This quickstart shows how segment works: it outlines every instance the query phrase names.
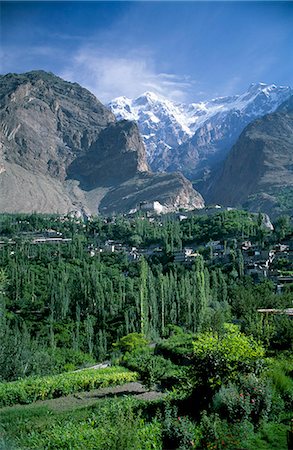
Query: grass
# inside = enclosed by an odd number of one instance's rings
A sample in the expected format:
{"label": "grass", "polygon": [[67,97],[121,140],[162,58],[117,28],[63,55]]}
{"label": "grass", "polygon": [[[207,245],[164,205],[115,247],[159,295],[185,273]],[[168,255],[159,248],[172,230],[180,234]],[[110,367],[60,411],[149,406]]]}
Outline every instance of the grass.
{"label": "grass", "polygon": [[[105,399],[88,408],[66,412],[53,412],[47,407],[33,407],[11,408],[1,414],[2,445],[1,449],[17,450],[48,449],[56,449],[84,450],[88,449],[107,450],[142,450],[161,449],[161,426],[157,420],[147,421],[140,415],[139,406],[143,402],[126,397],[121,399]],[[1,430],[0,432],[0,444],[1,442]]]}
{"label": "grass", "polygon": [[246,442],[246,447],[248,450],[252,449],[259,450],[288,450],[287,441],[287,430],[289,429],[287,425],[280,423],[268,423],[264,424],[260,431],[249,436]]}
{"label": "grass", "polygon": [[[0,411],[0,450],[87,450],[162,450],[162,425],[157,418],[152,418],[165,400],[157,400],[152,403],[127,397],[98,400],[96,404],[85,408],[68,411],[51,411],[48,406],[40,406],[36,404],[13,407]],[[243,444],[243,449],[250,450],[287,450],[286,435],[289,428],[289,415],[280,423],[265,423],[257,432],[249,434]]]}

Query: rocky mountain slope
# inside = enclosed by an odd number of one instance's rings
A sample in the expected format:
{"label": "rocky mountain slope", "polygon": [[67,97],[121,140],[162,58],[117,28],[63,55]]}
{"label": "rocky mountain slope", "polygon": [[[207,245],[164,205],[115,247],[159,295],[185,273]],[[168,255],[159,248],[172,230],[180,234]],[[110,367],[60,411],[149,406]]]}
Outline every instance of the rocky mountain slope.
{"label": "rocky mountain slope", "polygon": [[135,207],[141,201],[160,201],[167,211],[180,207],[191,209],[203,207],[203,199],[186,179],[179,174],[158,175],[150,173],[146,159],[144,146],[136,124],[125,120],[117,122],[113,114],[88,91],[77,84],[66,82],[50,73],[34,71],[22,75],[10,74],[0,77],[0,211],[67,212],[71,210],[82,210],[93,213],[100,211],[111,213],[117,210],[123,212]]}
{"label": "rocky mountain slope", "polygon": [[148,92],[133,100],[123,97],[116,98],[108,104],[117,119],[125,119],[137,121],[147,149],[147,158],[151,168],[155,170],[164,171],[179,170],[192,179],[201,177],[203,172],[207,172],[219,162],[223,160],[247,124],[257,118],[274,111],[292,94],[291,88],[259,83],[250,85],[247,91],[242,94],[229,97],[221,97],[210,101],[188,104],[175,103],[153,93]]}
{"label": "rocky mountain slope", "polygon": [[208,202],[232,206],[245,206],[253,210],[260,210],[275,214],[286,212],[293,215],[293,95],[287,101],[283,103],[275,113],[269,114],[255,121],[247,126],[230,152],[217,176],[215,172],[210,185],[206,185],[205,196]]}

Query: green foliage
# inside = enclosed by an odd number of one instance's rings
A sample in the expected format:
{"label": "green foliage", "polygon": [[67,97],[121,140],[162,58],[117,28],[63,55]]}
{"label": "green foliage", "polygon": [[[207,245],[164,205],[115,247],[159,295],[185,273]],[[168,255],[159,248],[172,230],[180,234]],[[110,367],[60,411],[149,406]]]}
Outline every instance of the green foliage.
{"label": "green foliage", "polygon": [[[258,308],[284,308],[293,306],[290,288],[281,295],[276,295],[273,283],[267,281],[255,284],[251,278],[244,276],[244,260],[238,244],[246,238],[268,249],[268,239],[272,243],[289,235],[292,230],[286,217],[277,219],[274,234],[264,229],[262,216],[239,211],[222,211],[211,215],[191,214],[181,223],[171,214],[151,221],[142,215],[132,218],[119,217],[109,218],[95,217],[86,222],[70,218],[50,215],[0,215],[0,233],[3,244],[0,251],[0,373],[3,380],[26,379],[0,384],[3,405],[17,401],[31,402],[38,398],[50,398],[93,387],[137,379],[137,375],[118,369],[107,381],[101,370],[89,375],[87,371],[41,378],[31,376],[59,373],[104,360],[112,349],[122,364],[138,372],[145,385],[172,388],[169,398],[180,407],[180,416],[175,410],[151,421],[145,408],[140,409],[132,404],[124,408],[117,398],[99,414],[97,409],[77,420],[70,417],[50,421],[50,413],[32,430],[30,420],[23,421],[25,430],[17,443],[24,448],[130,448],[145,449],[166,447],[187,448],[200,445],[204,448],[257,448],[274,446],[270,427],[264,431],[263,419],[279,421],[292,404],[292,368],[289,360],[268,362],[266,371],[261,373],[264,351],[262,345],[272,352],[293,348],[292,321],[284,316],[265,317],[256,312]],[[159,247],[160,251],[134,262],[129,262],[124,251],[112,253],[98,251],[108,239],[149,250],[149,246]],[[174,263],[173,251],[180,250],[186,245],[196,246],[205,259],[199,257],[190,265]],[[33,237],[50,233],[51,229],[72,241],[61,244],[32,244]],[[220,415],[215,415],[213,410],[201,423],[202,440],[200,444],[197,426],[187,415],[199,417],[202,408],[208,408],[215,393],[214,407]],[[212,249],[205,246],[212,240],[220,240],[224,247],[223,259],[215,258]],[[283,271],[290,270],[288,258],[278,263]],[[235,326],[224,324],[235,320],[241,327],[242,334]],[[250,434],[250,442],[241,439],[245,432]],[[159,342],[155,349],[148,346],[151,341]],[[252,424],[259,427],[257,432],[252,432]]]}
{"label": "green foliage", "polygon": [[240,421],[249,420],[253,425],[257,426],[261,420],[267,420],[271,411],[272,399],[272,390],[270,384],[265,380],[257,378],[254,374],[249,374],[248,376],[240,377],[238,383],[230,383],[226,386],[221,386],[220,390],[215,396],[213,402],[215,412],[219,413],[220,417],[227,420],[229,422],[235,423]]}
{"label": "green foliage", "polygon": [[287,426],[283,424],[271,423],[264,423],[255,433],[251,423],[247,421],[236,423],[231,423],[222,419],[216,414],[208,415],[204,413],[200,425],[202,437],[199,448],[207,450],[234,450],[238,449],[249,450],[253,449],[262,450],[288,450],[286,436],[287,430]]}
{"label": "green foliage", "polygon": [[195,334],[185,332],[179,327],[169,326],[169,330],[170,336],[166,339],[160,340],[156,348],[156,353],[160,354],[167,358],[171,359],[174,363],[179,364],[190,361],[193,354],[193,342],[195,338]]}
{"label": "green foliage", "polygon": [[[209,271],[205,268],[202,259],[198,257],[192,269],[170,263],[170,257],[165,254],[161,259],[129,263],[124,253],[98,253],[93,257],[89,256],[88,248],[97,248],[109,238],[120,239],[127,243],[132,233],[141,236],[145,246],[156,236],[163,241],[168,233],[180,232],[179,222],[168,218],[161,224],[157,221],[151,223],[141,218],[132,221],[120,218],[108,222],[98,218],[85,224],[68,218],[62,219],[55,216],[21,215],[2,217],[2,233],[6,233],[9,227],[16,240],[6,242],[0,252],[0,269],[5,267],[5,272],[8,282],[0,300],[9,331],[5,344],[12,350],[4,351],[3,367],[12,367],[5,375],[6,380],[33,374],[45,374],[51,363],[46,356],[50,348],[72,348],[92,355],[99,360],[106,358],[111,344],[125,335],[142,331],[148,338],[153,339],[164,333],[166,323],[185,324],[192,331],[201,329],[204,325],[208,304],[211,300]],[[62,244],[47,244],[35,245],[31,242],[37,233],[46,234],[50,227],[65,237],[71,237],[72,241]],[[219,292],[216,300],[220,302],[226,296],[220,271],[215,275],[219,280]],[[32,362],[38,345],[45,351],[44,358],[35,358],[40,366]],[[213,296],[218,291],[214,287]]]}
{"label": "green foliage", "polygon": [[273,324],[274,330],[270,339],[269,345],[271,349],[284,350],[293,350],[293,323],[292,318],[285,315],[276,315],[273,319]]}
{"label": "green foliage", "polygon": [[264,423],[262,427],[255,433],[249,433],[245,441],[245,445],[242,447],[246,450],[254,449],[261,450],[288,450],[287,439],[286,440],[288,428],[285,424],[277,423]]}
{"label": "green foliage", "polygon": [[275,294],[275,289],[273,283],[267,280],[255,285],[248,276],[242,282],[229,286],[229,302],[231,306],[233,316],[241,322],[242,329],[246,334],[253,335],[256,340],[260,341],[268,348],[281,350],[292,348],[293,336],[293,324],[289,317],[285,315],[275,315],[269,316],[257,313],[257,309],[262,308],[269,308],[284,309],[292,306],[292,293]]}
{"label": "green foliage", "polygon": [[[274,224],[274,228],[275,236],[277,240],[281,240],[283,239],[292,232],[292,227],[290,221],[290,217],[286,215],[282,215],[284,216],[279,216]],[[291,200],[291,205],[293,205],[293,189],[290,191],[291,197],[290,202]]]}
{"label": "green foliage", "polygon": [[191,449],[197,447],[199,439],[199,431],[197,426],[186,416],[180,416],[176,407],[166,403],[163,414],[161,418],[162,427],[163,443],[163,448],[170,449],[186,450]]}
{"label": "green foliage", "polygon": [[276,359],[271,359],[267,361],[267,368],[265,372],[264,371],[264,376],[271,381],[273,387],[276,393],[276,396],[280,396],[284,403],[284,406],[289,412],[292,407],[293,401],[293,360],[292,356]]}
{"label": "green foliage", "polygon": [[258,216],[244,211],[238,211],[223,211],[210,216],[206,215],[200,216],[191,216],[188,220],[184,220],[181,226],[183,234],[183,241],[187,243],[192,241],[197,243],[206,242],[210,240],[216,240],[220,239],[224,240],[244,236],[248,238],[256,235],[259,228],[262,228],[262,224],[258,224]]}
{"label": "green foliage", "polygon": [[170,387],[180,381],[183,375],[183,370],[174,364],[169,360],[161,356],[155,355],[151,349],[146,349],[144,350],[137,350],[127,354],[123,357],[122,364],[132,370],[137,371],[143,384],[148,388],[151,388],[158,384],[165,387]]}
{"label": "green foliage", "polygon": [[222,450],[226,449],[231,450],[242,449],[245,438],[245,436],[250,435],[253,431],[253,426],[247,421],[240,422],[232,424],[220,418],[218,414],[212,414],[208,415],[204,411],[200,424],[201,437],[200,446],[201,449],[212,450]]}
{"label": "green foliage", "polygon": [[[18,409],[7,410],[2,416],[3,428],[5,439],[10,445],[9,449],[19,448],[24,449],[55,449],[86,450],[90,449],[97,450],[161,450],[161,425],[157,419],[147,420],[143,415],[140,409],[139,402],[129,397],[121,399],[101,400],[94,407],[63,413],[53,413],[45,408],[26,409],[22,411]],[[10,427],[12,422],[15,427]]]}
{"label": "green foliage", "polygon": [[137,374],[119,367],[113,367],[102,369],[86,369],[81,371],[68,373],[52,376],[27,378],[22,380],[6,383],[0,383],[0,406],[12,405],[19,403],[23,404],[46,399],[59,397],[71,394],[75,392],[83,391],[121,384],[137,380]]}
{"label": "green foliage", "polygon": [[193,360],[195,372],[199,382],[214,388],[229,380],[233,380],[240,373],[248,373],[255,369],[259,361],[264,355],[264,349],[251,337],[247,336],[240,332],[237,326],[230,324],[226,324],[224,334],[220,335],[211,332],[198,334],[193,344],[194,346]]}
{"label": "green foliage", "polygon": [[7,276],[4,269],[2,267],[0,270],[0,293],[3,293],[3,289],[4,289],[6,285],[8,280],[7,277]]}
{"label": "green foliage", "polygon": [[25,325],[20,328],[17,326],[13,326],[10,322],[2,321],[2,326],[0,329],[0,381],[10,381],[27,376],[55,374],[95,364],[95,359],[90,355],[79,350],[75,350],[70,348],[49,348],[36,340],[32,340]]}
{"label": "green foliage", "polygon": [[130,352],[145,348],[147,346],[148,342],[141,333],[131,333],[121,338],[117,343],[113,344],[114,349],[116,349],[122,352],[123,353]]}
{"label": "green foliage", "polygon": [[[5,288],[0,297],[1,308],[11,331],[5,343],[11,350],[4,352],[3,367],[12,367],[11,371],[6,371],[5,379],[34,374],[43,374],[50,370],[50,359],[46,356],[51,348],[70,348],[90,354],[99,361],[105,359],[112,344],[128,334],[142,332],[148,339],[156,339],[165,332],[166,324],[171,323],[185,326],[188,331],[196,332],[211,329],[220,331],[223,321],[230,321],[229,300],[234,315],[246,308],[246,302],[239,306],[232,298],[238,298],[243,283],[241,258],[239,254],[235,263],[238,270],[236,283],[218,268],[209,269],[201,258],[196,258],[192,268],[172,263],[171,251],[182,248],[182,244],[200,244],[218,238],[224,240],[226,248],[233,247],[238,237],[256,236],[260,224],[256,215],[237,211],[227,211],[208,216],[191,215],[188,219],[179,223],[174,216],[165,216],[151,222],[145,217],[104,219],[98,216],[86,222],[67,217],[63,218],[52,215],[0,215],[0,232],[5,242],[0,252],[0,269],[5,268]],[[110,253],[97,251],[108,239],[119,240],[124,245],[136,243],[144,247],[154,243],[163,249],[159,255],[133,263],[128,262],[125,253]],[[32,244],[33,237],[46,234],[52,229],[73,241],[61,244]],[[245,319],[249,328],[256,305],[251,301],[249,313]],[[15,345],[15,337],[25,335],[27,339]],[[39,345],[44,352],[42,356],[34,358]],[[89,249],[94,249],[95,255],[89,256]],[[266,296],[263,291],[260,295],[260,302]],[[251,294],[258,288],[252,285]],[[272,303],[278,298],[272,294]],[[19,356],[13,348],[19,348]],[[231,292],[231,285],[237,287]]]}

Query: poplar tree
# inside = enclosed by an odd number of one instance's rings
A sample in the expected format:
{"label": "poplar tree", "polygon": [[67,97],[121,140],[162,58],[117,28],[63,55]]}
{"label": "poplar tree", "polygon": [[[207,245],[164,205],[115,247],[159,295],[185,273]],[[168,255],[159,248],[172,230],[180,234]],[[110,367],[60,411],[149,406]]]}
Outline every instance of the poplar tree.
{"label": "poplar tree", "polygon": [[139,289],[140,311],[140,332],[144,335],[145,335],[147,327],[146,307],[147,305],[147,284],[148,266],[146,261],[144,257],[143,256],[140,260],[140,285]]}
{"label": "poplar tree", "polygon": [[194,330],[199,331],[201,330],[207,308],[207,303],[205,287],[205,283],[204,266],[203,259],[200,255],[200,257],[196,258],[194,270],[195,282],[195,293],[194,324]]}

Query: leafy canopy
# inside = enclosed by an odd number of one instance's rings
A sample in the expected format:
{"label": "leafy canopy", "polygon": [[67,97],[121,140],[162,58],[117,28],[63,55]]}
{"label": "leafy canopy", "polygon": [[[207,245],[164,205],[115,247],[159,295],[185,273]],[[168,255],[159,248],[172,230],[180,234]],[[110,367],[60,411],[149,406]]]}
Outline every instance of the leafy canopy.
{"label": "leafy canopy", "polygon": [[224,324],[224,334],[219,334],[210,332],[198,333],[197,338],[193,343],[193,347],[194,365],[202,383],[206,383],[207,379],[209,385],[213,387],[236,377],[238,373],[248,373],[254,369],[257,361],[264,357],[264,350],[262,346],[256,342],[253,338],[242,333],[236,325],[230,324]]}
{"label": "leafy canopy", "polygon": [[137,333],[135,332],[127,335],[121,338],[118,342],[113,344],[114,348],[121,351],[122,353],[129,352],[146,347],[148,343],[148,342],[141,333]]}

